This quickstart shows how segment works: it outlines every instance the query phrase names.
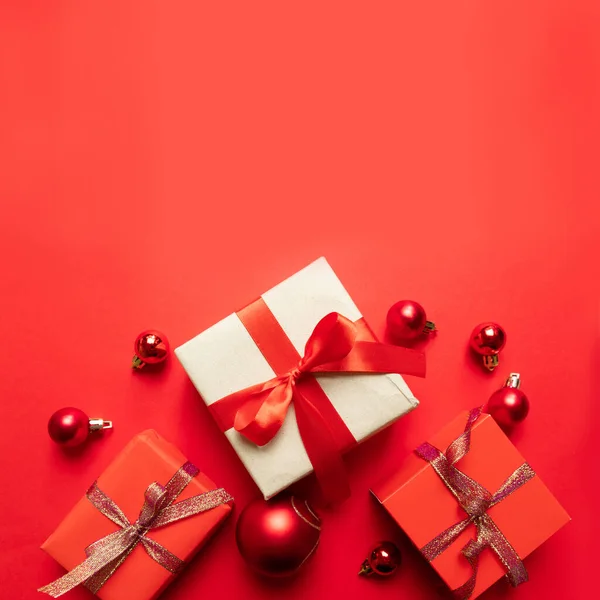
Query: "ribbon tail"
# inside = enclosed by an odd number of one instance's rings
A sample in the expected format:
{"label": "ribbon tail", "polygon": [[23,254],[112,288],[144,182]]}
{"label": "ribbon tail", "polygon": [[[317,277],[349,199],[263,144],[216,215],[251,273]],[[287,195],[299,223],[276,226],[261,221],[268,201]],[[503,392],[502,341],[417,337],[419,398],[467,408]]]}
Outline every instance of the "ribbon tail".
{"label": "ribbon tail", "polygon": [[94,594],[97,594],[98,592],[127,558],[138,543],[135,543],[130,546],[126,552],[109,563],[92,576],[87,579],[83,584],[88,590]]}
{"label": "ribbon tail", "polygon": [[175,575],[176,575],[181,571],[185,564],[183,560],[182,560],[156,541],[150,538],[144,537],[141,542],[149,556],[156,562],[164,568]]}
{"label": "ribbon tail", "polygon": [[421,552],[428,561],[432,561],[446,550],[472,522],[470,516],[447,529],[421,548]]}
{"label": "ribbon tail", "polygon": [[38,589],[38,591],[49,595],[54,598],[59,597],[96,575],[111,563],[115,561],[123,554],[128,554],[134,544],[127,543],[124,535],[110,545],[106,547],[101,551],[94,553],[81,563],[63,576],[51,583]]}
{"label": "ribbon tail", "polygon": [[327,504],[332,504],[342,501],[350,496],[350,489],[341,453],[332,431],[320,411],[296,388],[294,392],[294,404],[298,429],[307,453]]}
{"label": "ribbon tail", "polygon": [[345,372],[368,373],[394,373],[424,377],[426,373],[426,361],[423,353],[407,348],[374,342],[357,341],[347,355],[343,358],[334,362],[316,365],[311,368],[311,372]]}
{"label": "ribbon tail", "polygon": [[479,539],[469,541],[467,545],[463,548],[462,553],[469,563],[472,569],[472,573],[468,580],[464,584],[452,591],[453,597],[457,600],[468,600],[472,595],[476,585],[478,570],[479,555],[485,546],[484,546]]}
{"label": "ribbon tail", "polygon": [[482,532],[486,539],[486,543],[496,554],[504,566],[507,572],[507,579],[514,588],[523,583],[528,581],[528,573],[521,559],[513,547],[499,529],[490,516],[486,514],[482,519]]}

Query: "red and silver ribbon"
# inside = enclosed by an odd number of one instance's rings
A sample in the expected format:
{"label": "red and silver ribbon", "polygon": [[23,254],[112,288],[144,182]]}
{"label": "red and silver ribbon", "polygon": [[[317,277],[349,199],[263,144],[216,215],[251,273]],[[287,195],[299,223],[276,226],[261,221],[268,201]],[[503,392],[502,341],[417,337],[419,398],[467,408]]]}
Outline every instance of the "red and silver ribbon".
{"label": "red and silver ribbon", "polygon": [[177,574],[184,566],[184,562],[146,534],[150,531],[209,510],[234,500],[223,488],[209,491],[172,504],[190,482],[199,472],[198,467],[187,461],[175,474],[165,486],[155,482],[149,485],[145,493],[145,501],[136,523],[131,523],[116,503],[101,490],[95,481],[87,492],[87,498],[101,513],[121,528],[91,544],[85,550],[87,558],[62,577],[38,590],[55,598],[59,597],[80,584],[84,584],[91,592],[96,593],[114,573],[138,544],[142,545],[151,558],[173,574]]}
{"label": "red and silver ribbon", "polygon": [[468,542],[461,551],[472,568],[472,576],[462,585],[453,591],[454,597],[460,600],[467,600],[474,591],[478,569],[479,556],[485,548],[490,548],[498,557],[506,569],[509,582],[515,587],[528,579],[527,572],[520,557],[489,515],[487,510],[502,501],[535,476],[535,471],[525,462],[510,475],[494,494],[466,475],[454,466],[470,451],[471,431],[473,426],[482,413],[483,406],[470,411],[464,432],[449,445],[445,453],[426,442],[416,449],[416,454],[430,463],[435,471],[467,514],[467,517],[445,530],[423,547],[421,551],[427,560],[431,562],[451,545],[467,527],[473,524],[476,528],[476,537]]}

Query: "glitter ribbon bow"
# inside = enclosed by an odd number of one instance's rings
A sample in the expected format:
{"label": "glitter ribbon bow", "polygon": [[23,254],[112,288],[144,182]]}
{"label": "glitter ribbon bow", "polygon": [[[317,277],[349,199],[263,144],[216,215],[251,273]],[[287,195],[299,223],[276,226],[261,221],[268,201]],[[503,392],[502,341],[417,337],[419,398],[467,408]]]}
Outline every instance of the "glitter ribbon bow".
{"label": "glitter ribbon bow", "polygon": [[421,444],[415,451],[418,456],[429,462],[437,474],[456,498],[459,504],[467,514],[466,518],[445,530],[420,549],[427,560],[431,562],[448,548],[469,525],[475,524],[477,535],[466,544],[461,551],[471,566],[472,573],[469,579],[461,586],[453,591],[454,597],[460,600],[467,600],[474,591],[478,569],[479,556],[484,549],[489,547],[498,557],[506,569],[509,582],[515,587],[528,579],[527,572],[520,557],[486,511],[490,508],[499,503],[535,476],[535,471],[525,462],[511,474],[493,496],[488,490],[456,468],[455,464],[469,452],[472,427],[482,413],[483,406],[470,411],[464,432],[449,445],[445,453],[428,443]]}
{"label": "glitter ribbon bow", "polygon": [[173,574],[177,574],[184,567],[184,562],[160,544],[146,535],[149,531],[209,510],[234,499],[222,488],[208,491],[174,504],[175,500],[195,476],[199,473],[199,468],[187,461],[175,474],[165,486],[155,482],[149,485],[145,493],[145,500],[137,521],[132,524],[115,502],[102,491],[95,482],[88,490],[86,495],[89,501],[104,515],[121,528],[86,547],[86,559],[62,577],[38,590],[56,598],[64,594],[80,584],[84,584],[92,593],[97,593],[138,544],[142,545],[150,557]]}

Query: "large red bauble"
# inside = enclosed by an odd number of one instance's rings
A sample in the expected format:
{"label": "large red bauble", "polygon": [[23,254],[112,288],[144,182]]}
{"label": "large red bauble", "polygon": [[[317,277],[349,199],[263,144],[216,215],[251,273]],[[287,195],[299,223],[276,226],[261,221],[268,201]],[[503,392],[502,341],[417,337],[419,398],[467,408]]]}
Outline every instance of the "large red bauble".
{"label": "large red bauble", "polygon": [[527,416],[529,412],[529,401],[526,395],[519,389],[520,381],[520,377],[518,373],[512,373],[507,380],[506,385],[493,393],[488,402],[487,407],[487,411],[495,420],[500,425],[507,428],[510,428],[524,420]]}
{"label": "large red bauble", "polygon": [[68,407],[56,411],[50,418],[48,425],[48,431],[50,436],[55,442],[68,447],[76,446],[84,442],[87,438],[89,431],[89,418],[82,410],[72,407]]}
{"label": "large red bauble", "polygon": [[315,550],[319,542],[321,525],[320,521],[306,502],[290,495],[266,501],[258,499],[247,505],[241,513],[236,526],[236,539],[239,551],[249,566],[261,574],[273,577],[281,577],[290,575],[297,571]]}
{"label": "large red bauble", "polygon": [[417,302],[410,300],[403,300],[394,304],[389,310],[387,316],[387,325],[389,334],[391,339],[396,342],[412,341],[425,333],[429,333],[435,330],[435,325],[427,320],[426,314],[424,308]]}

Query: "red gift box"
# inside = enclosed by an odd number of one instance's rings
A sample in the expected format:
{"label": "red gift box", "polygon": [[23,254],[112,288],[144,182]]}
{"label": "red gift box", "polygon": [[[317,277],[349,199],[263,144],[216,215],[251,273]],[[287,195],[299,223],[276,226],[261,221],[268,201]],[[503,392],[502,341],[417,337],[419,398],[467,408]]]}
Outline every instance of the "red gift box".
{"label": "red gift box", "polygon": [[[184,465],[190,465],[178,449],[152,430],[147,430],[134,437],[97,480],[97,488],[112,499],[132,524],[138,520],[149,486],[155,481],[165,486]],[[86,559],[86,548],[109,534],[119,531],[119,527],[97,509],[85,495],[72,509],[41,547],[69,572]],[[142,543],[138,543],[100,589],[95,593],[104,600],[153,600],[170,583],[175,575],[149,556]],[[147,537],[155,541],[186,564],[211,536],[231,511],[230,503],[222,503],[215,507],[147,532]],[[173,503],[172,508],[188,499],[217,488],[210,479],[191,465],[193,476]],[[224,491],[224,498],[231,500]]]}
{"label": "red gift box", "polygon": [[[486,513],[521,560],[526,557],[571,519],[541,480],[525,462],[523,457],[489,415],[481,414],[472,427],[470,437],[470,449],[456,464],[457,469],[494,495],[512,473],[524,465],[531,475],[520,487],[487,509]],[[430,462],[413,452],[392,476],[370,490],[426,557],[441,534],[470,517]],[[462,550],[479,535],[474,519],[448,546],[429,561],[451,590],[456,590],[465,584],[475,572]],[[487,547],[479,554],[475,583],[470,598],[475,598],[506,574],[508,570],[494,551]],[[470,413],[464,412],[430,440],[430,445],[448,455],[447,446],[462,435]]]}

